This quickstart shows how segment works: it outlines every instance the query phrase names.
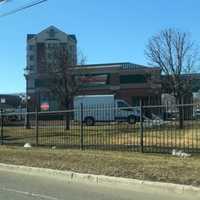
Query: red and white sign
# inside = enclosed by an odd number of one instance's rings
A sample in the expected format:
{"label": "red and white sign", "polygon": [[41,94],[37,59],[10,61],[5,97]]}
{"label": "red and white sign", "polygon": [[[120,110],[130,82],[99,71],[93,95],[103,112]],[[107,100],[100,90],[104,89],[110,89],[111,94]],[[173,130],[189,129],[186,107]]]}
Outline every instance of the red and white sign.
{"label": "red and white sign", "polygon": [[49,104],[47,103],[42,103],[40,107],[42,109],[40,110],[47,111],[49,110]]}
{"label": "red and white sign", "polygon": [[108,79],[108,75],[106,74],[100,74],[102,75],[97,75],[83,76],[85,75],[81,76],[80,75],[80,80],[82,84],[87,85],[94,85],[92,84],[99,85],[103,85],[107,84]]}

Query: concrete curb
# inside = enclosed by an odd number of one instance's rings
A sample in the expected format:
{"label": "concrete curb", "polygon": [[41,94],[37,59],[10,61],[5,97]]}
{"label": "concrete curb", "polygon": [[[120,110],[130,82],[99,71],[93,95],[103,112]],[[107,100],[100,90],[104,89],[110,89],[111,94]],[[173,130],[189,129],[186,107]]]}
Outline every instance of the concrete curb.
{"label": "concrete curb", "polygon": [[0,170],[23,173],[35,174],[42,176],[54,176],[58,177],[63,178],[70,182],[74,182],[94,184],[107,185],[111,185],[117,187],[131,189],[140,189],[144,190],[146,188],[153,190],[176,192],[177,193],[192,193],[199,196],[200,198],[200,188],[192,186],[169,183],[168,183],[145,181],[135,179],[123,178],[100,175],[85,174],[68,171],[55,170],[43,168],[30,167],[18,165],[13,165],[0,163]]}

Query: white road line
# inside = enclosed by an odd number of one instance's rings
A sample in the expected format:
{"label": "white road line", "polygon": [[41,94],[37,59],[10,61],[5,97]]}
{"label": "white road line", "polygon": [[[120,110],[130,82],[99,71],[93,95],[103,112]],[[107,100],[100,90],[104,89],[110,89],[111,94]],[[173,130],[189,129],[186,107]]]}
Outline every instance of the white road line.
{"label": "white road line", "polygon": [[4,187],[0,187],[0,191],[6,192],[10,192],[24,195],[26,196],[37,197],[41,199],[50,200],[60,200],[62,199],[58,199],[58,198],[45,195],[34,193],[23,191],[18,190]]}

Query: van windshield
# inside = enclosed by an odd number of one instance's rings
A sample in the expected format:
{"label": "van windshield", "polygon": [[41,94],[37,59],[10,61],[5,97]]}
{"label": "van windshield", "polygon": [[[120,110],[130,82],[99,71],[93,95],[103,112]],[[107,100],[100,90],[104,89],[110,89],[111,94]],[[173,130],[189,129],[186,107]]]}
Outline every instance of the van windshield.
{"label": "van windshield", "polygon": [[131,107],[129,105],[124,102],[120,101],[118,102],[117,103],[118,107]]}

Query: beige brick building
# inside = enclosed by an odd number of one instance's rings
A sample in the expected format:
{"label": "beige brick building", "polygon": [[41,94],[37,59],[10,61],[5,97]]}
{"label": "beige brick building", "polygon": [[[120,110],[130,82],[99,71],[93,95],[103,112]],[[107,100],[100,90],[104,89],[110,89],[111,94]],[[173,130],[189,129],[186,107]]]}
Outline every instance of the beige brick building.
{"label": "beige brick building", "polygon": [[[40,94],[40,102],[44,102],[49,101],[46,90],[47,90],[44,77],[48,74],[48,64],[50,64],[52,60],[53,55],[52,54],[53,50],[58,48],[63,47],[67,48],[69,53],[71,64],[74,67],[77,63],[77,43],[76,36],[72,34],[68,34],[63,32],[54,26],[51,26],[37,34],[27,34],[27,57],[26,76],[25,74],[26,80],[26,91],[27,95],[31,97],[30,101],[31,101],[30,105],[35,104],[38,91]],[[33,106],[30,107],[34,110]]]}

